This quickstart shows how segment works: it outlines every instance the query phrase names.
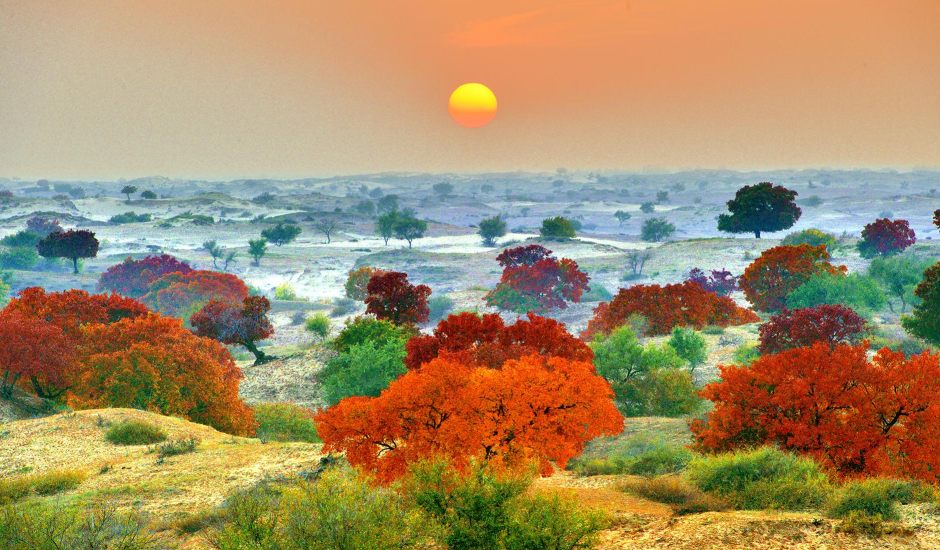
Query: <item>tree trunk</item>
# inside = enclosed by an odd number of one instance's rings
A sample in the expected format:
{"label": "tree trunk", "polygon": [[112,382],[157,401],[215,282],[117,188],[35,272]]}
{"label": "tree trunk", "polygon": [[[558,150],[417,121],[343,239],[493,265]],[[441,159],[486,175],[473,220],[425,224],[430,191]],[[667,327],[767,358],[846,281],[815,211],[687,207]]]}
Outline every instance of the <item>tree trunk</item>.
{"label": "tree trunk", "polygon": [[11,396],[14,388],[21,375],[20,373],[12,373],[12,380],[10,380],[11,373],[10,371],[6,371],[3,376],[3,381],[2,388],[0,388],[4,396],[9,397]]}
{"label": "tree trunk", "polygon": [[755,232],[754,230],[755,237],[756,239],[760,239],[761,237],[761,232],[760,230],[756,230]]}
{"label": "tree trunk", "polygon": [[33,387],[35,391],[37,396],[44,399],[53,399],[57,398],[62,395],[65,391],[64,389],[57,392],[50,392],[45,390],[41,385],[36,377],[31,377],[30,380]]}
{"label": "tree trunk", "polygon": [[79,272],[77,266],[77,257],[74,257],[73,259],[72,257],[73,263],[74,274],[78,274]]}
{"label": "tree trunk", "polygon": [[250,352],[256,357],[255,365],[263,364],[268,358],[264,352],[258,349],[254,342],[250,341],[243,342],[243,344],[246,348]]}

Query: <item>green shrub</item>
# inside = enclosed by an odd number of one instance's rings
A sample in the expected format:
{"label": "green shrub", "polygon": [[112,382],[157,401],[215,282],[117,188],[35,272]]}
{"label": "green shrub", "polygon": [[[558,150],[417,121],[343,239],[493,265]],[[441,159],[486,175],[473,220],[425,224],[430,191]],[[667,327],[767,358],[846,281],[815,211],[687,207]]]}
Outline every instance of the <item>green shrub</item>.
{"label": "green shrub", "polygon": [[120,513],[113,507],[94,505],[79,507],[51,506],[39,503],[29,503],[0,509],[0,538],[3,550],[90,550],[94,549],[111,550],[155,550],[161,547],[148,521],[142,515],[134,513],[126,514]]}
{"label": "green shrub", "polygon": [[348,352],[353,346],[363,344],[367,342],[372,342],[378,347],[392,340],[402,340],[406,341],[417,334],[416,329],[406,326],[398,327],[389,321],[376,319],[369,317],[363,317],[347,323],[344,328],[331,343],[333,349],[339,353]]}
{"label": "green shrub", "polygon": [[37,250],[33,247],[18,247],[2,250],[0,250],[0,268],[4,269],[21,270],[25,271],[33,269],[39,261],[39,256]]}
{"label": "green shrub", "polygon": [[821,507],[831,489],[826,475],[813,460],[775,449],[765,447],[757,449],[698,458],[690,463],[687,471],[690,482],[701,490],[728,502],[736,508],[752,510],[770,509],[791,510],[813,509]]}
{"label": "green shrub", "polygon": [[155,448],[159,459],[164,459],[168,457],[191,453],[195,452],[200,442],[198,438],[192,436],[186,438],[178,439],[174,439],[161,443]]}
{"label": "green shrub", "polygon": [[14,234],[9,235],[0,239],[0,245],[12,248],[34,248],[43,237],[38,234],[28,230],[22,230]]}
{"label": "green shrub", "polygon": [[725,327],[711,325],[704,328],[701,332],[708,335],[723,335],[726,331]]}
{"label": "green shrub", "polygon": [[166,440],[167,436],[166,432],[161,428],[152,424],[140,421],[132,420],[128,420],[110,426],[105,433],[105,439],[113,444],[124,445],[148,445],[158,443]]}
{"label": "green shrub", "polygon": [[828,505],[826,512],[829,517],[840,519],[846,518],[853,514],[866,517],[880,521],[897,521],[900,516],[897,506],[898,499],[892,490],[895,486],[896,480],[876,479],[868,479],[848,484],[835,493]]}
{"label": "green shrub", "polygon": [[551,240],[562,240],[576,238],[576,231],[574,226],[571,221],[558,215],[557,217],[549,218],[543,220],[540,230],[540,237]]}
{"label": "green shrub", "polygon": [[109,222],[115,224],[137,223],[148,222],[152,220],[151,214],[147,213],[141,214],[132,211],[126,213],[114,215],[109,219]]}
{"label": "green shrub", "polygon": [[395,489],[373,486],[350,470],[329,469],[316,482],[303,482],[284,488],[258,487],[232,495],[226,501],[229,519],[225,526],[215,529],[207,538],[212,548],[219,550],[401,550],[427,547],[428,539],[435,531],[420,512],[412,506]]}
{"label": "green shrub", "polygon": [[636,434],[624,440],[616,450],[601,458],[576,458],[569,461],[568,469],[576,472],[581,476],[623,474],[651,477],[682,471],[694,456],[692,452],[680,446],[672,445],[655,440],[644,434]]}
{"label": "green shrub", "polygon": [[691,329],[682,327],[675,327],[670,338],[667,343],[675,350],[679,357],[687,363],[690,370],[694,371],[698,367],[705,363],[707,356],[707,346],[704,338]]}
{"label": "green shrub", "polygon": [[287,301],[298,301],[298,296],[293,286],[288,281],[276,286],[274,296],[276,300]]}
{"label": "green shrub", "polygon": [[368,396],[377,397],[394,380],[407,371],[403,361],[406,355],[404,339],[393,338],[383,343],[370,341],[354,345],[328,361],[320,376],[324,391],[324,400],[331,406],[349,396]]}
{"label": "green shrub", "polygon": [[325,339],[330,335],[332,325],[329,317],[325,313],[319,312],[306,319],[304,324],[305,330],[314,335],[317,339],[321,340]]}
{"label": "green shrub", "polygon": [[428,300],[429,314],[429,321],[436,321],[444,318],[445,315],[452,310],[455,304],[454,300],[447,296],[436,296],[431,298]]}
{"label": "green shrub", "polygon": [[265,403],[252,406],[258,426],[256,430],[257,437],[264,442],[269,441],[287,442],[294,441],[315,443],[320,441],[313,420],[313,412],[308,409],[289,403]]}
{"label": "green shrub", "polygon": [[620,490],[644,499],[669,505],[677,514],[681,515],[723,510],[729,507],[720,500],[712,496],[705,494],[679,476],[666,475],[654,478],[641,478],[627,479],[619,486]]}
{"label": "green shrub", "polygon": [[466,474],[459,474],[444,461],[419,464],[413,470],[414,475],[406,491],[416,504],[442,526],[443,531],[440,542],[450,550],[542,550],[557,549],[570,550],[592,548],[595,534],[605,527],[604,517],[582,509],[559,497],[551,498],[527,495],[531,477],[527,475],[496,475],[485,467],[475,467]]}
{"label": "green shrub", "polygon": [[854,273],[845,276],[822,273],[812,277],[787,295],[786,299],[787,307],[792,309],[813,307],[824,304],[835,305],[843,305],[864,313],[868,313],[882,309],[886,304],[886,298],[877,282],[869,276]]}
{"label": "green shrub", "polygon": [[595,302],[608,302],[612,300],[613,296],[608,289],[599,283],[595,282],[590,284],[590,290],[582,294],[581,301],[590,303]]}
{"label": "green shrub", "polygon": [[43,473],[4,479],[0,479],[0,505],[12,503],[22,499],[32,494],[44,496],[52,495],[71,490],[77,487],[86,479],[87,475],[83,472],[75,470],[54,470]]}
{"label": "green shrub", "polygon": [[808,244],[812,246],[825,245],[830,254],[838,243],[838,239],[835,235],[816,229],[807,229],[788,234],[781,242],[781,245],[792,246],[796,246],[802,244]]}
{"label": "green shrub", "polygon": [[340,297],[333,300],[333,308],[330,314],[333,317],[340,317],[355,312],[359,306],[356,300],[344,297]]}
{"label": "green shrub", "polygon": [[733,354],[733,360],[735,364],[748,366],[760,357],[760,354],[755,344],[745,344],[736,348]]}

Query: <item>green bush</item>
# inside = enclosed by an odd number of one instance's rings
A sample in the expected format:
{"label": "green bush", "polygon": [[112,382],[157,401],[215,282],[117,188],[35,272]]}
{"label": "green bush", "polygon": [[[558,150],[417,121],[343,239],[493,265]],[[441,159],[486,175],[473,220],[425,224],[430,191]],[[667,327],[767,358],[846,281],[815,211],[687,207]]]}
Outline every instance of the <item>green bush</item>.
{"label": "green bush", "polygon": [[687,363],[690,370],[694,371],[698,367],[705,363],[707,356],[707,346],[704,338],[691,329],[682,327],[675,327],[670,338],[667,343],[675,350],[679,357]]}
{"label": "green bush", "polygon": [[788,234],[781,242],[781,245],[792,246],[796,246],[802,244],[808,244],[812,246],[825,245],[830,254],[838,243],[838,239],[835,235],[816,229],[807,229]]}
{"label": "green bush", "polygon": [[571,221],[558,215],[557,217],[549,218],[543,220],[540,230],[540,234],[542,238],[553,240],[562,240],[576,238],[576,231]]}
{"label": "green bush", "polygon": [[329,360],[320,377],[324,390],[324,399],[330,407],[349,396],[369,396],[376,397],[394,380],[407,371],[403,361],[406,355],[405,340],[396,338],[382,343],[369,341],[351,346],[348,350]]}
{"label": "green bush", "polygon": [[483,467],[475,467],[467,474],[459,474],[444,461],[416,465],[407,492],[415,503],[444,529],[440,542],[450,550],[476,550],[480,549],[507,550],[571,550],[591,548],[597,532],[605,527],[606,522],[599,513],[582,510],[573,503],[557,498],[530,496],[526,493],[531,479],[528,475],[497,475]]}
{"label": "green bush", "polygon": [[657,242],[668,238],[674,233],[676,229],[675,225],[669,222],[664,217],[658,218],[648,218],[643,224],[641,230],[641,237],[644,241]]}
{"label": "green bush", "polygon": [[114,215],[109,219],[110,223],[116,224],[139,223],[151,221],[152,218],[150,213],[138,214],[133,211],[125,213]]}
{"label": "green bush", "polygon": [[453,310],[455,304],[454,300],[447,296],[437,296],[431,297],[428,301],[429,312],[429,321],[437,321],[444,318],[447,313]]}
{"label": "green bush", "polygon": [[755,344],[745,344],[736,348],[733,354],[733,360],[735,364],[748,366],[760,357],[760,354]]}
{"label": "green bush", "polygon": [[95,505],[79,507],[50,506],[39,503],[30,503],[0,509],[0,538],[3,550],[155,550],[161,547],[148,521],[141,514],[121,514],[113,507]]}
{"label": "green bush", "polygon": [[853,513],[880,521],[895,521],[899,519],[900,515],[896,505],[899,499],[895,490],[897,481],[886,479],[867,479],[848,484],[835,493],[828,505],[826,512],[829,517],[840,519],[850,517]]}
{"label": "green bush", "polygon": [[263,441],[272,441],[285,442],[292,441],[316,443],[320,441],[313,420],[313,412],[308,409],[289,403],[265,403],[252,406],[258,426],[256,430],[257,437]]}
{"label": "green bush", "polygon": [[314,335],[317,339],[321,340],[325,339],[330,335],[332,323],[331,322],[329,316],[321,312],[319,312],[306,319],[305,324],[305,330]]}
{"label": "green bush", "polygon": [[705,494],[695,487],[691,485],[682,477],[673,475],[666,475],[654,478],[642,478],[628,479],[621,483],[619,489],[630,494],[652,501],[669,505],[677,514],[681,515],[724,510],[729,508],[724,502],[710,495]]}
{"label": "green bush", "polygon": [[140,421],[130,420],[111,425],[105,433],[105,439],[113,444],[124,445],[148,445],[158,443],[166,440],[167,436],[166,432],[161,428],[152,424]]}
{"label": "green bush", "polygon": [[870,276],[852,273],[847,276],[822,273],[812,277],[787,295],[786,300],[787,305],[790,309],[814,307],[821,304],[838,305],[843,305],[864,313],[870,313],[882,309],[887,302],[884,294],[876,281]]}
{"label": "green bush", "polygon": [[333,300],[333,308],[330,314],[333,317],[340,317],[355,312],[358,307],[357,301],[353,299],[345,297],[338,297]]}
{"label": "green bush", "polygon": [[822,507],[831,489],[828,479],[817,463],[809,459],[775,449],[766,447],[758,449],[697,458],[690,463],[687,470],[690,482],[701,490],[728,502],[736,508],[751,510],[771,509],[790,510],[814,509]]}
{"label": "green bush", "polygon": [[574,471],[583,476],[600,475],[626,474],[650,477],[682,471],[694,456],[692,452],[680,446],[672,445],[653,439],[644,434],[637,434],[624,440],[616,450],[601,458],[589,458],[578,457],[569,461],[568,469]]}
{"label": "green bush", "polygon": [[590,284],[590,290],[587,292],[582,294],[581,301],[589,303],[598,302],[608,302],[612,300],[613,296],[608,289],[599,283],[595,282]]}
{"label": "green bush", "polygon": [[52,495],[71,490],[77,487],[86,479],[87,475],[83,472],[75,470],[62,471],[54,470],[43,473],[4,479],[0,479],[0,505],[12,503],[22,499],[32,494],[44,496]]}
{"label": "green bush", "polygon": [[39,261],[39,256],[37,250],[33,247],[19,247],[2,250],[0,250],[0,268],[26,271],[31,270],[36,266]]}
{"label": "green bush", "polygon": [[34,248],[43,237],[38,234],[28,230],[22,230],[14,234],[9,235],[0,239],[0,245],[12,248]]}
{"label": "green bush", "polygon": [[287,301],[298,301],[298,295],[292,285],[287,281],[276,287],[274,296],[276,300]]}
{"label": "green bush", "polygon": [[417,334],[417,330],[407,326],[398,327],[389,321],[376,319],[369,317],[363,317],[347,323],[344,328],[331,343],[333,349],[339,353],[348,352],[353,346],[363,344],[367,342],[372,342],[379,347],[392,340],[402,340],[406,341]]}
{"label": "green bush", "polygon": [[191,453],[195,452],[200,442],[198,438],[190,436],[186,438],[174,439],[161,443],[155,448],[159,459],[164,459],[168,457]]}
{"label": "green bush", "polygon": [[211,547],[217,550],[403,550],[413,548],[425,548],[435,531],[422,514],[405,500],[400,493],[391,488],[375,487],[349,470],[329,469],[316,482],[305,482],[282,488],[258,487],[232,495],[226,501],[229,520],[223,527],[214,529],[207,537]]}

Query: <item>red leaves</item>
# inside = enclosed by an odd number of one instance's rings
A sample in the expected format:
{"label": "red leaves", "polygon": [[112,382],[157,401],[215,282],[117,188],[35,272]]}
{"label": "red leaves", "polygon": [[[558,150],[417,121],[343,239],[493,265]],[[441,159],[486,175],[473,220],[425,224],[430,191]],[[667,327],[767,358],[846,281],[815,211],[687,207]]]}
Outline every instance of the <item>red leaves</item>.
{"label": "red leaves", "polygon": [[589,289],[588,284],[589,278],[587,274],[579,270],[578,264],[573,260],[566,258],[558,260],[553,257],[551,251],[538,244],[504,250],[496,259],[504,268],[502,276],[496,288],[486,296],[487,303],[500,309],[522,313],[531,312],[543,312],[555,309],[566,309],[568,301],[578,302],[583,292]]}
{"label": "red leaves", "polygon": [[757,259],[748,266],[739,281],[739,285],[755,309],[759,311],[782,311],[786,306],[786,298],[789,293],[818,273],[826,272],[834,274],[844,274],[847,269],[843,266],[835,267],[828,262],[830,256],[824,245],[814,246],[802,244],[795,246],[777,246],[764,251]]}
{"label": "red leaves", "polygon": [[182,319],[189,319],[192,314],[213,299],[228,302],[242,302],[249,294],[248,286],[235,275],[202,270],[196,270],[186,273],[171,273],[160,278],[151,285],[147,294],[142,297],[142,301],[155,311]]}
{"label": "red leaves", "polygon": [[238,388],[242,375],[228,351],[219,343],[211,339],[199,337],[183,327],[179,320],[153,314],[108,325],[92,325],[85,328],[76,383],[69,395],[69,404],[79,408],[112,407],[128,407],[154,411],[166,415],[181,415],[192,421],[207,424],[224,432],[245,435],[253,434],[254,422],[252,411],[239,399]]}
{"label": "red leaves", "polygon": [[47,321],[34,317],[30,317],[18,311],[6,311],[0,313],[0,370],[3,375],[2,391],[7,396],[23,375],[32,382],[34,388],[41,397],[52,397],[57,395],[67,387],[75,350],[72,342],[64,333],[62,329]]}
{"label": "red leaves", "polygon": [[906,220],[892,220],[884,218],[866,225],[861,234],[862,240],[857,244],[862,257],[870,258],[879,255],[886,256],[899,253],[916,242],[915,232],[910,227]]}
{"label": "red leaves", "polygon": [[818,342],[826,343],[831,349],[840,344],[856,344],[867,330],[867,322],[853,310],[841,305],[823,305],[811,308],[801,308],[793,310],[784,310],[781,314],[773,316],[770,320],[759,327],[760,339],[758,350],[763,355],[779,353],[789,349],[811,346]]}
{"label": "red leaves", "polygon": [[258,296],[248,296],[241,304],[212,300],[192,316],[190,321],[197,335],[214,339],[226,344],[244,346],[255,355],[257,361],[262,362],[266,355],[256,348],[256,342],[267,338],[274,334],[274,329],[266,316],[270,308],[270,303],[266,298]]}
{"label": "red leaves", "polygon": [[466,468],[472,459],[480,459],[505,468],[523,468],[535,460],[545,476],[553,471],[551,462],[562,469],[568,460],[582,451],[586,442],[597,436],[618,434],[623,428],[623,420],[613,404],[613,393],[608,383],[595,374],[591,362],[530,356],[517,360],[509,360],[498,370],[464,364],[452,357],[440,357],[394,381],[379,398],[347,398],[328,410],[319,412],[316,418],[318,434],[324,439],[324,452],[344,452],[350,463],[375,472],[381,480],[389,481],[406,474],[408,465],[431,457],[444,456],[457,468]]}
{"label": "red leaves", "polygon": [[145,305],[133,299],[113,294],[97,294],[93,295],[81,290],[71,290],[55,293],[46,293],[44,289],[37,287],[32,287],[22,290],[19,295],[8,304],[5,311],[10,312],[18,312],[29,317],[40,319],[51,323],[63,330],[68,336],[74,339],[80,337],[79,329],[83,326],[93,324],[105,324],[117,322],[123,319],[140,317],[149,313]]}
{"label": "red leaves", "polygon": [[868,345],[830,347],[827,343],[818,343],[810,347],[798,348],[759,358],[749,366],[720,366],[721,381],[707,386],[701,395],[716,404],[706,423],[693,423],[699,448],[718,451],[760,444],[775,444],[810,456],[831,467],[841,475],[913,476],[928,481],[935,481],[940,464],[940,402],[935,398],[940,392],[940,358],[927,352],[908,359],[901,353],[884,348],[870,361],[867,355]]}
{"label": "red leaves", "polygon": [[598,305],[587,328],[581,335],[581,339],[591,339],[596,333],[607,334],[626,323],[631,315],[642,315],[648,322],[647,330],[650,335],[667,334],[676,326],[690,326],[700,330],[708,325],[723,326],[747,324],[759,321],[758,317],[751,311],[738,307],[730,298],[706,291],[698,283],[687,281],[681,284],[665,285],[638,285],[625,289],[620,289],[612,302]]}
{"label": "red leaves", "polygon": [[177,272],[183,274],[189,273],[194,270],[187,264],[178,260],[172,256],[164,254],[159,256],[148,256],[142,260],[134,260],[129,257],[120,264],[112,266],[100,276],[98,290],[109,290],[129,297],[140,298],[147,293],[151,284],[167,274]]}
{"label": "red leaves", "polygon": [[560,357],[575,361],[591,361],[593,356],[589,347],[569,333],[561,323],[529,313],[527,320],[520,320],[507,327],[498,314],[485,314],[481,316],[467,312],[459,314],[450,316],[439,323],[432,335],[421,335],[411,338],[406,345],[407,354],[404,364],[410,369],[417,369],[441,355],[466,364],[496,369],[509,359],[519,359],[527,355],[539,355],[547,357]]}
{"label": "red leaves", "polygon": [[413,285],[407,281],[407,274],[399,272],[384,272],[374,274],[369,281],[367,287],[368,295],[365,300],[367,307],[367,313],[374,315],[379,319],[387,320],[399,326],[405,324],[419,324],[427,321],[430,312],[427,304],[427,300],[431,293],[431,289],[425,285]]}

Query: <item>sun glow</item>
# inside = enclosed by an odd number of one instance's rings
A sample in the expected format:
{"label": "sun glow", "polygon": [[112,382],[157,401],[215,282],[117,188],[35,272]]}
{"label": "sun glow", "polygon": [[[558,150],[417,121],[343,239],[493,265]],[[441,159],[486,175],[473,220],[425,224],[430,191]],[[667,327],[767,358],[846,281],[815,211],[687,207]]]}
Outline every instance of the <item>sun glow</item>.
{"label": "sun glow", "polygon": [[470,128],[477,128],[485,125],[493,119],[497,110],[497,103],[496,98],[492,91],[484,85],[477,83],[468,83],[459,87],[451,94],[448,106],[450,115],[458,124]]}

